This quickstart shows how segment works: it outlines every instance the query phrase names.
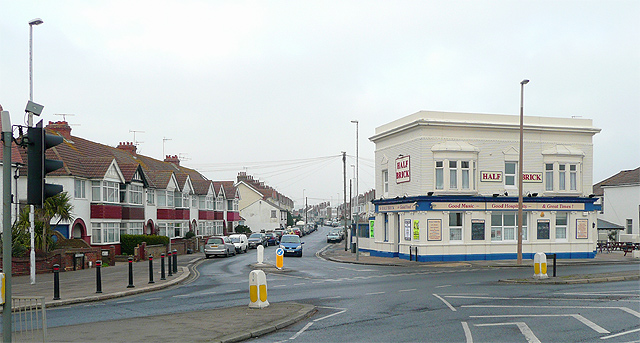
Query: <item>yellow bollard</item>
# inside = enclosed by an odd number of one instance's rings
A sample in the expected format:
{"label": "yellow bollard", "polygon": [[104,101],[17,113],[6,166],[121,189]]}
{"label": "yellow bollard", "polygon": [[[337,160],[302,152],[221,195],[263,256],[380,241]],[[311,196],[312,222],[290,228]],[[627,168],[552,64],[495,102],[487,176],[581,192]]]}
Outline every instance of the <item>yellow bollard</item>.
{"label": "yellow bollard", "polygon": [[270,304],[267,300],[267,288],[266,277],[265,273],[261,270],[254,270],[250,272],[249,279],[250,301],[249,308],[262,308],[266,307]]}
{"label": "yellow bollard", "polygon": [[544,279],[548,278],[547,271],[547,263],[546,254],[539,252],[535,254],[534,259],[534,278],[539,279]]}
{"label": "yellow bollard", "polygon": [[279,248],[277,249],[276,250],[276,268],[280,270],[283,268],[284,250],[285,249]]}

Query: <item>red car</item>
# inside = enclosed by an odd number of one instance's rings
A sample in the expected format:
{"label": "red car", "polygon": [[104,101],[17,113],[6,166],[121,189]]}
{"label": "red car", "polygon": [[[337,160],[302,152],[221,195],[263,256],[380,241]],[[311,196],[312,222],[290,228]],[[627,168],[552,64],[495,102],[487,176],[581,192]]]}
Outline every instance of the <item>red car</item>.
{"label": "red car", "polygon": [[294,228],[292,229],[294,233],[294,234],[299,235],[297,236],[302,237],[302,233],[300,229],[298,228]]}

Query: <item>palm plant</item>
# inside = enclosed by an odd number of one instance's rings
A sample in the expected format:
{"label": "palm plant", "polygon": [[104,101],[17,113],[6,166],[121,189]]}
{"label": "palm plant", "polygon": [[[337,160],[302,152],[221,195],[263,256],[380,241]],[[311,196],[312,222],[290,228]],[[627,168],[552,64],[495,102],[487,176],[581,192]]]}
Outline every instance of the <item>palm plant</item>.
{"label": "palm plant", "polygon": [[[34,224],[35,228],[34,247],[42,249],[45,253],[51,244],[50,229],[50,224],[52,219],[57,218],[56,226],[62,221],[71,221],[73,217],[72,213],[73,207],[70,201],[70,198],[67,192],[63,192],[45,200],[42,208],[36,208]],[[28,234],[30,226],[29,217],[29,207],[25,206],[20,213],[18,218],[14,226],[20,232],[27,237],[25,241],[29,242]]]}

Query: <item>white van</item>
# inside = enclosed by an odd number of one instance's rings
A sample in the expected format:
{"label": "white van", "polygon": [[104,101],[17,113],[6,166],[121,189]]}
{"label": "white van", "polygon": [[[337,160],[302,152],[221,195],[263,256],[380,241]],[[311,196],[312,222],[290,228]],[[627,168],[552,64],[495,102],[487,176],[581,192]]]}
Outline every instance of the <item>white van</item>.
{"label": "white van", "polygon": [[242,234],[233,234],[229,236],[229,237],[231,241],[234,245],[237,253],[246,253],[248,249],[248,241],[246,235]]}

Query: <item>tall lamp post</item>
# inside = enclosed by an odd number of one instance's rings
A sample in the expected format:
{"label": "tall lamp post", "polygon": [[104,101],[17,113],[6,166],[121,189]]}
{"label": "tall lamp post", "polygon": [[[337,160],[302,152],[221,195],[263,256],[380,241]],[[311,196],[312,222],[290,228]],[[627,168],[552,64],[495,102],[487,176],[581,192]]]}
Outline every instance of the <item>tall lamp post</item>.
{"label": "tall lamp post", "polygon": [[[35,275],[35,265],[36,261],[35,256],[34,236],[35,226],[34,220],[35,214],[35,210],[34,205],[30,205],[30,212],[29,216],[30,224],[30,284],[36,284]],[[39,18],[35,18],[29,22],[29,85],[30,87],[29,100],[33,102],[33,26],[39,25],[43,23],[43,20]],[[33,127],[33,113],[28,112],[28,127]]]}
{"label": "tall lamp post", "polygon": [[[358,179],[359,173],[359,158],[358,151],[359,151],[358,147],[358,143],[359,120],[351,120],[351,123],[356,123],[356,177],[355,184],[356,206],[356,211],[358,211],[359,199],[358,185],[359,177]],[[356,235],[356,261],[360,260],[359,259],[359,212],[356,212],[356,227],[355,231]]]}
{"label": "tall lamp post", "polygon": [[519,144],[519,151],[518,172],[519,176],[518,187],[519,194],[518,199],[518,228],[517,233],[518,237],[517,242],[517,264],[520,265],[522,264],[522,234],[523,212],[523,108],[524,90],[524,86],[530,81],[527,79],[525,79],[520,82],[521,88],[520,111]]}

